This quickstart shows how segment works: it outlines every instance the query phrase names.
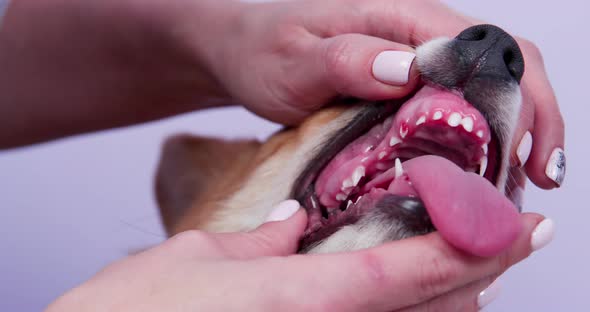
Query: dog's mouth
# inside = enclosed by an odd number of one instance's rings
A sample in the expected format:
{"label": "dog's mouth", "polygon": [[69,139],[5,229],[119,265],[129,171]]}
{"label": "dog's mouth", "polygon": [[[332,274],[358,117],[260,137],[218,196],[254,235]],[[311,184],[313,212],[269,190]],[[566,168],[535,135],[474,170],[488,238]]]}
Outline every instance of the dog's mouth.
{"label": "dog's mouth", "polygon": [[346,127],[326,144],[296,184],[294,196],[303,203],[308,211],[309,223],[301,243],[302,250],[308,249],[345,226],[356,223],[360,218],[375,209],[385,210],[418,233],[426,233],[437,229],[452,245],[480,256],[492,255],[505,248],[518,233],[517,210],[495,186],[499,175],[502,147],[483,115],[460,95],[444,89],[427,85],[403,103],[382,103],[363,111]]}

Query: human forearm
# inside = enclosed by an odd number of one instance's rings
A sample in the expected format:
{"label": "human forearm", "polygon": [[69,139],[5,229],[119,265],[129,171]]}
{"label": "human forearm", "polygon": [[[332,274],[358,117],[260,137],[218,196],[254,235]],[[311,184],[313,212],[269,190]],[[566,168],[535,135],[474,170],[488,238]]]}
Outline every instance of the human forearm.
{"label": "human forearm", "polygon": [[[194,10],[190,16],[194,17],[201,15],[210,18],[225,12],[207,7],[208,1],[121,0],[89,0],[85,1],[65,0],[42,1],[32,0],[13,0],[5,16],[0,33],[0,115],[4,121],[0,124],[0,148],[14,147],[79,133],[127,125],[160,118],[182,112],[215,105],[228,100],[209,72],[199,53],[186,40],[188,11]],[[199,37],[198,31],[191,34]]]}

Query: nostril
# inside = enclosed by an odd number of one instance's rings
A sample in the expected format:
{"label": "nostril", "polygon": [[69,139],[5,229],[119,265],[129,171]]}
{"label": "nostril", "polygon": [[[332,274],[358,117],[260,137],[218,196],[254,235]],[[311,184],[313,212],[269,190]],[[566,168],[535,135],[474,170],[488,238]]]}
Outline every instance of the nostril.
{"label": "nostril", "polygon": [[506,50],[505,50],[503,55],[504,63],[506,64],[507,68],[510,73],[512,77],[517,78],[517,74],[515,70],[513,65],[514,59],[514,53],[512,50],[508,49]]}
{"label": "nostril", "polygon": [[457,37],[458,40],[469,41],[479,41],[484,40],[487,36],[487,30],[483,27],[479,27],[475,26],[468,29],[459,34]]}

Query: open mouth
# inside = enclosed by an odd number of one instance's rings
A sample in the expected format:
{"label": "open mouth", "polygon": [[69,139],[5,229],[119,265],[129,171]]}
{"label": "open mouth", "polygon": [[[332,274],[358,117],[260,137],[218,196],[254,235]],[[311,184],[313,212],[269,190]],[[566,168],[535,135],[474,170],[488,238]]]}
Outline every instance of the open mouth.
{"label": "open mouth", "polygon": [[[379,104],[358,116],[319,153],[311,167],[297,181],[294,195],[308,210],[309,222],[300,248],[305,249],[328,237],[344,226],[352,224],[374,209],[388,209],[399,218],[411,220],[424,233],[437,229],[452,245],[482,256],[491,255],[504,248],[518,233],[515,216],[517,211],[507,198],[495,188],[502,151],[496,135],[482,114],[458,94],[437,87],[426,85],[402,104],[396,103]],[[410,200],[413,211],[397,212],[401,206],[390,204],[393,198]],[[422,206],[423,215],[417,214]]]}

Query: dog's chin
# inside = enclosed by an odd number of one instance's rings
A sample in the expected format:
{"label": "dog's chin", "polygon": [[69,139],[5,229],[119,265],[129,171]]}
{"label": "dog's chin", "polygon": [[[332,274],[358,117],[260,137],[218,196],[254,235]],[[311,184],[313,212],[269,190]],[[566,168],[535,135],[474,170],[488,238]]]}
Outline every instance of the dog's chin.
{"label": "dog's chin", "polygon": [[[308,211],[309,223],[301,243],[301,252],[317,252],[366,248],[388,241],[428,233],[438,229],[452,245],[479,255],[491,255],[509,244],[517,231],[515,220],[516,209],[499,190],[505,182],[499,181],[503,151],[502,144],[484,116],[459,94],[433,85],[426,85],[416,93],[403,100],[376,104],[363,109],[339,132],[325,144],[295,184],[294,197],[303,203]],[[478,234],[478,241],[472,238]]]}

